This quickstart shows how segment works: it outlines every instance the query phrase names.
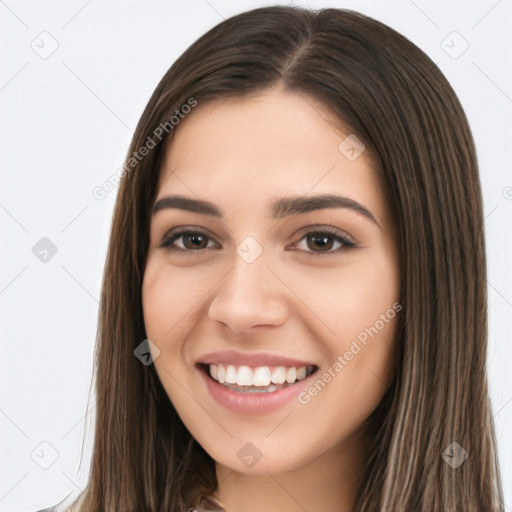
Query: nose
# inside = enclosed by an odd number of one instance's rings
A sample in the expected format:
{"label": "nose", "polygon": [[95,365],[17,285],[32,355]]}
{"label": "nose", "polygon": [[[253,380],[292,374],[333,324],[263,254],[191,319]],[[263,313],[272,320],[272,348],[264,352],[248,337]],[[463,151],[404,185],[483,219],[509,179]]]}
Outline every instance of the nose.
{"label": "nose", "polygon": [[279,326],[285,322],[289,313],[289,307],[286,297],[285,288],[283,284],[267,266],[263,257],[258,258],[255,262],[249,263],[237,255],[234,260],[234,265],[221,280],[215,289],[216,293],[209,306],[208,314],[210,319],[226,325],[235,333],[240,335],[251,332],[256,326]]}

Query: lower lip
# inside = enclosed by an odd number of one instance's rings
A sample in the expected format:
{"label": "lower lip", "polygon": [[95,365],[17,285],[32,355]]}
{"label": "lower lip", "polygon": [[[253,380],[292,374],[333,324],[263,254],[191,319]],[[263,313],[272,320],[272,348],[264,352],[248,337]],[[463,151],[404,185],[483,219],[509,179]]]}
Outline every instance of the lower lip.
{"label": "lower lip", "polygon": [[256,392],[250,393],[238,392],[223,385],[209,377],[203,370],[198,369],[206,384],[209,393],[219,404],[239,414],[262,414],[272,412],[282,407],[293,400],[309,383],[316,371],[311,374],[302,380],[298,381],[294,384],[273,392],[263,393]]}

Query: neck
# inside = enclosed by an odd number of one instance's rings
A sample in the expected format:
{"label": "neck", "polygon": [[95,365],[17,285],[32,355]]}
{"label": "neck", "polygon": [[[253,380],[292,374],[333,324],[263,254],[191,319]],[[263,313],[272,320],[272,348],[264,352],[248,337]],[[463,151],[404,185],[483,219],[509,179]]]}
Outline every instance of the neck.
{"label": "neck", "polygon": [[356,492],[362,475],[367,439],[362,436],[357,436],[321,455],[304,466],[287,472],[275,473],[268,471],[263,474],[255,475],[240,473],[216,462],[216,468],[218,487],[213,496],[219,500],[228,512],[260,512],[264,510],[278,510],[282,512],[300,512],[318,510],[325,512],[352,512]]}

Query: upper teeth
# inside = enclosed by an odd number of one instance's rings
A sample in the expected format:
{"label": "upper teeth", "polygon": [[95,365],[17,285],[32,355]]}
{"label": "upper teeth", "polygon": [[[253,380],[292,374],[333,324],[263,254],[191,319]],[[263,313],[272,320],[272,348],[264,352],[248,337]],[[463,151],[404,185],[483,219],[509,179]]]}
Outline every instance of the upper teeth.
{"label": "upper teeth", "polygon": [[285,382],[291,384],[306,377],[308,370],[307,366],[299,367],[286,367],[282,366],[272,367],[265,366],[255,367],[218,364],[211,364],[209,368],[211,377],[224,385],[224,383],[235,384],[242,386],[269,386],[271,383],[276,384],[282,384]]}

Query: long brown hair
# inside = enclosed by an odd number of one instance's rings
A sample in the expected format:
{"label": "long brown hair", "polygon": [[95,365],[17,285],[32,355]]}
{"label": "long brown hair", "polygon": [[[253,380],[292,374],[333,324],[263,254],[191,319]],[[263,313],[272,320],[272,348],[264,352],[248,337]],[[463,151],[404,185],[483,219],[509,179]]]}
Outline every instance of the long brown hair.
{"label": "long brown hair", "polygon": [[[117,196],[102,287],[95,360],[96,376],[96,419],[90,481],[72,509],[84,512],[115,511],[161,511],[186,512],[198,490],[212,491],[217,486],[213,461],[187,431],[160,383],[153,365],[143,365],[133,352],[146,337],[141,305],[141,285],[148,251],[150,215],[157,188],[163,149],[179,125],[170,118],[188,114],[184,106],[236,95],[243,96],[277,86],[323,103],[360,139],[377,159],[380,182],[395,223],[400,257],[402,320],[397,332],[398,364],[392,385],[371,417],[375,434],[354,510],[361,512],[503,511],[503,501],[486,372],[487,326],[486,265],[481,190],[474,144],[465,114],[451,86],[431,60],[405,37],[378,21],[349,10],[327,9],[316,11],[295,7],[265,7],[246,12],[221,22],[192,44],[169,69],[152,95],[134,133]],[[447,462],[457,449],[468,456],[458,468]]]}

